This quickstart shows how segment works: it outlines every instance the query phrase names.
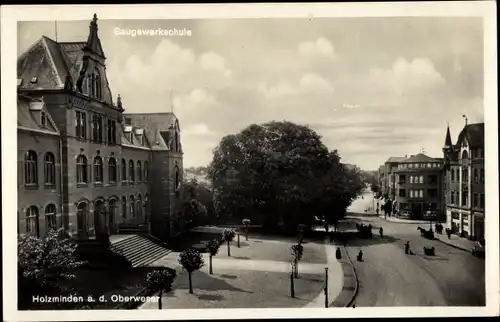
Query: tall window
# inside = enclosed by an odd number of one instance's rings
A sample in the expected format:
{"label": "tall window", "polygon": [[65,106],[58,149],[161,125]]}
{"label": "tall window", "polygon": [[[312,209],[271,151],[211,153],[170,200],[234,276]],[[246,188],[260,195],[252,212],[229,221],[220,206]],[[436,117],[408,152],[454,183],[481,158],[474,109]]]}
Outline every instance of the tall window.
{"label": "tall window", "polygon": [[462,183],[467,184],[468,182],[468,168],[466,167],[462,169]]}
{"label": "tall window", "polygon": [[485,182],[484,169],[480,169],[480,182],[484,184]]}
{"label": "tall window", "polygon": [[140,161],[137,161],[137,180],[138,182],[142,182],[142,166]]}
{"label": "tall window", "polygon": [[455,180],[455,173],[453,169],[451,171],[451,181],[454,182]]}
{"label": "tall window", "polygon": [[414,190],[410,190],[410,198],[414,198]]}
{"label": "tall window", "polygon": [[141,217],[142,213],[142,200],[141,195],[138,195],[136,210],[137,217]]}
{"label": "tall window", "polygon": [[423,190],[421,190],[423,189],[419,190],[419,197],[422,198],[423,198]]}
{"label": "tall window", "polygon": [[102,183],[103,181],[103,164],[102,159],[100,156],[96,156],[94,159],[94,182],[98,183]]}
{"label": "tall window", "polygon": [[175,146],[174,147],[176,152],[179,152],[180,150],[180,148],[179,135],[177,131],[175,131],[175,144],[174,142]]}
{"label": "tall window", "polygon": [[485,206],[485,195],[486,194],[482,193],[480,195],[479,207],[482,208],[486,207]]}
{"label": "tall window", "polygon": [[88,237],[88,225],[87,218],[88,206],[86,202],[80,202],[77,206],[77,227],[78,233],[80,238],[84,238]]}
{"label": "tall window", "polygon": [[410,184],[413,184],[414,179],[413,181],[414,177],[412,176],[410,176]]}
{"label": "tall window", "polygon": [[93,115],[92,118],[92,139],[97,142],[102,142],[103,140],[103,127],[102,116],[100,115]]}
{"label": "tall window", "polygon": [[27,209],[26,214],[26,233],[32,236],[39,237],[40,237],[39,228],[39,215],[38,208],[35,206],[31,206]]}
{"label": "tall window", "polygon": [[130,182],[134,182],[135,181],[134,170],[134,164],[133,160],[129,160],[129,180]]}
{"label": "tall window", "polygon": [[124,195],[122,198],[122,217],[125,218],[127,217],[127,199]]}
{"label": "tall window", "polygon": [[453,192],[452,191],[450,195],[451,199],[450,202],[451,204],[455,204],[455,193]]}
{"label": "tall window", "polygon": [[144,181],[146,181],[147,183],[148,179],[148,163],[146,160],[144,163]]}
{"label": "tall window", "polygon": [[101,83],[100,74],[98,70],[96,69],[95,68],[92,77],[92,96],[96,98],[101,99]]}
{"label": "tall window", "polygon": [[466,191],[462,191],[462,206],[467,206],[468,204],[468,193]]}
{"label": "tall window", "polygon": [[107,122],[107,142],[112,144],[116,144],[116,121],[108,119]]}
{"label": "tall window", "polygon": [[41,122],[41,126],[45,128],[46,126],[46,113],[42,111],[41,114],[41,119],[40,117]]}
{"label": "tall window", "polygon": [[474,169],[473,172],[474,179],[474,183],[477,184],[479,183],[479,173],[478,169]]}
{"label": "tall window", "polygon": [[135,204],[135,199],[133,195],[131,195],[129,199],[129,207],[130,211],[129,209],[132,218],[136,217],[135,216],[135,212],[134,210]]}
{"label": "tall window", "polygon": [[125,159],[122,159],[121,162],[121,178],[123,182],[127,181],[127,168]]}
{"label": "tall window", "polygon": [[83,155],[79,155],[77,159],[77,183],[88,183],[87,163],[87,158]]}
{"label": "tall window", "polygon": [[86,114],[82,112],[78,111],[76,111],[76,137],[81,139],[85,139],[86,137]]}
{"label": "tall window", "polygon": [[473,207],[478,207],[479,205],[479,197],[478,193],[474,193],[473,196]]}
{"label": "tall window", "polygon": [[113,183],[117,181],[117,174],[116,163],[116,159],[112,157],[110,157],[108,163],[108,174],[109,182],[111,182]]}
{"label": "tall window", "polygon": [[180,183],[181,185],[180,179],[180,175],[179,170],[176,166],[175,175],[175,185],[174,189],[177,190],[180,188]]}
{"label": "tall window", "polygon": [[54,204],[50,204],[46,206],[45,211],[45,221],[47,230],[56,230],[59,228],[58,226],[56,214],[56,207]]}
{"label": "tall window", "polygon": [[25,158],[25,168],[24,172],[25,176],[25,184],[28,185],[34,185],[38,184],[37,157],[37,156],[36,152],[30,150],[26,153]]}
{"label": "tall window", "polygon": [[45,155],[44,160],[44,181],[45,185],[54,185],[56,184],[55,173],[55,158],[53,154],[49,152],[48,151]]}
{"label": "tall window", "polygon": [[419,181],[420,184],[423,184],[424,182],[424,177],[422,176],[420,176]]}

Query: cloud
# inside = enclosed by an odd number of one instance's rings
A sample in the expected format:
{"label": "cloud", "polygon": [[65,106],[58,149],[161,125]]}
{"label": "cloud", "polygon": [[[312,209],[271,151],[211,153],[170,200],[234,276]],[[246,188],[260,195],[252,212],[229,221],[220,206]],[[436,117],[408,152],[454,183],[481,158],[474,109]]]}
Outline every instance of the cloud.
{"label": "cloud", "polygon": [[220,71],[225,75],[223,76],[229,77],[232,75],[232,71],[227,68],[226,68],[224,59],[220,56],[212,52],[207,52],[200,55],[199,59],[199,63],[202,69],[210,71]]}
{"label": "cloud", "polygon": [[425,91],[431,91],[441,88],[445,85],[445,81],[441,75],[435,70],[434,65],[428,58],[415,58],[411,62],[400,56],[392,65],[391,69],[371,68],[369,78],[371,85],[377,88],[386,90],[398,95],[412,94],[416,92],[421,93]]}
{"label": "cloud", "polygon": [[294,83],[283,80],[274,85],[268,86],[266,83],[262,82],[258,85],[258,91],[268,99],[276,99],[282,97],[282,96],[295,95],[333,94],[334,90],[334,86],[331,81],[328,80],[319,75],[311,73],[307,73]]}
{"label": "cloud", "polygon": [[330,58],[336,58],[335,50],[333,46],[329,40],[324,37],[320,37],[315,41],[303,42],[298,45],[298,53],[302,56],[306,57],[317,56],[322,56]]}

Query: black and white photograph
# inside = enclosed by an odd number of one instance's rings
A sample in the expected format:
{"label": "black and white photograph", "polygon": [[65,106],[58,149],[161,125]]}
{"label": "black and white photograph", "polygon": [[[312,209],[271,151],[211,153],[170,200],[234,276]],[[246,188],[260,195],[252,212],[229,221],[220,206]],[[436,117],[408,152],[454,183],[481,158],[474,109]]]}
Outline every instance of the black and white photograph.
{"label": "black and white photograph", "polygon": [[499,314],[498,121],[495,2],[489,1],[352,4],[94,5],[2,7],[2,135],[4,303],[11,320],[114,319],[127,316],[135,319],[223,317],[227,309],[236,309],[247,318],[265,317],[422,316],[493,316]]}

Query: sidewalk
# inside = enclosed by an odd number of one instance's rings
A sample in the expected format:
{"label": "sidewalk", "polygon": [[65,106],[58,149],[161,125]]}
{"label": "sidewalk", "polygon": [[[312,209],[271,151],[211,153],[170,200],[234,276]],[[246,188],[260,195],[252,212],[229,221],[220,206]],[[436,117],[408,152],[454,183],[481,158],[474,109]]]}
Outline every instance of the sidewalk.
{"label": "sidewalk", "polygon": [[472,241],[465,238],[462,238],[455,234],[452,234],[450,239],[449,240],[446,234],[441,235],[439,234],[435,234],[435,239],[441,241],[441,242],[453,247],[464,251],[471,252],[473,247],[476,243],[475,241]]}
{"label": "sidewalk", "polygon": [[[384,215],[379,215],[379,218],[383,219],[387,221],[398,223],[416,224],[420,224],[424,225],[425,224],[429,225],[429,221],[427,220],[415,220],[398,218],[393,216],[387,216],[387,218],[386,219]],[[435,221],[433,221],[433,226],[434,228]]]}

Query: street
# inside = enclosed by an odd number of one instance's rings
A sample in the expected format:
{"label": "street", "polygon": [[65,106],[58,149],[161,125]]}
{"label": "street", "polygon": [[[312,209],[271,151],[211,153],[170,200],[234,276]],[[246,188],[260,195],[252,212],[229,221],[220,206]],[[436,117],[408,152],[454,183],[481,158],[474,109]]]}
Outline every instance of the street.
{"label": "street", "polygon": [[[348,241],[346,245],[349,255],[353,261],[359,279],[359,291],[353,305],[360,306],[480,306],[485,305],[485,264],[484,259],[474,257],[471,253],[456,249],[439,241],[424,239],[416,229],[420,226],[427,228],[426,224],[410,223],[394,223],[363,212],[358,214],[351,213],[340,225],[340,230],[354,230],[356,223],[372,224],[374,235],[373,239],[356,239]],[[348,211],[364,209],[372,202],[371,192],[365,192],[364,198],[356,200]],[[436,256],[424,256],[423,251],[423,246],[433,246],[436,250]],[[405,255],[404,250],[404,244],[408,240],[415,255]],[[363,252],[363,262],[355,261],[360,248]],[[383,227],[384,233],[383,239],[378,234],[379,227]]]}

